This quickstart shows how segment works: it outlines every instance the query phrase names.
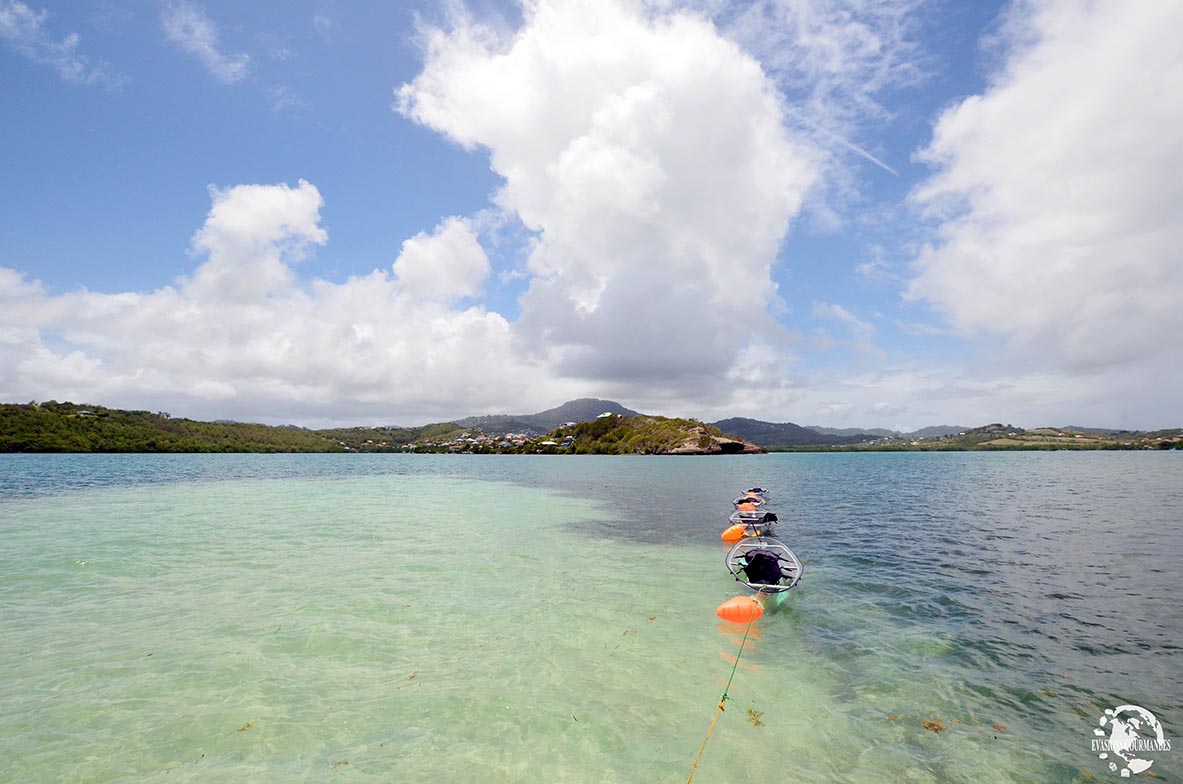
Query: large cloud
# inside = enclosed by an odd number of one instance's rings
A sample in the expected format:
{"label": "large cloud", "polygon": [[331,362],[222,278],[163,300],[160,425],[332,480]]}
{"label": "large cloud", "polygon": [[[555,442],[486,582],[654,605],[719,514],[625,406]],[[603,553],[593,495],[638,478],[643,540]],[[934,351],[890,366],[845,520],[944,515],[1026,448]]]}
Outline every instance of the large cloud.
{"label": "large cloud", "polygon": [[1144,361],[1177,377],[1183,354],[1173,337],[1183,333],[1183,270],[1178,249],[1183,245],[1183,181],[1178,172],[1183,155],[1183,58],[1179,57],[1178,31],[1183,25],[1183,5],[1176,3],[1079,2],[1062,0],[1019,5],[1005,30],[1012,48],[986,91],[954,105],[939,118],[932,142],[922,154],[938,171],[913,194],[922,206],[943,218],[939,241],[918,256],[908,296],[930,302],[962,333],[998,333],[1012,340],[1011,358],[1084,374]]}
{"label": "large cloud", "polygon": [[[56,295],[11,270],[0,268],[0,398],[10,400],[58,398],[179,410],[185,414],[301,422],[424,420],[466,412],[475,402],[504,409],[552,402],[551,396],[530,395],[539,388],[537,371],[513,358],[507,320],[480,307],[451,308],[449,295],[472,293],[482,275],[467,221],[446,219],[435,234],[415,237],[413,263],[406,247],[393,271],[379,271],[338,284],[319,280],[303,283],[292,266],[327,239],[319,223],[320,193],[303,180],[296,186],[243,185],[211,192],[214,205],[192,244],[205,260],[180,285],[146,293],[105,294],[85,291]],[[461,289],[453,276],[448,290],[430,281],[433,263],[454,272],[458,249],[471,276]]]}
{"label": "large cloud", "polygon": [[531,281],[514,331],[525,349],[547,360],[558,374],[616,382],[695,383],[703,394],[725,381],[755,330],[768,327],[766,308],[778,298],[769,274],[789,225],[816,175],[814,151],[786,132],[777,93],[756,60],[719,35],[709,22],[690,14],[651,15],[640,3],[558,0],[526,5],[524,26],[506,40],[464,18],[449,31],[430,30],[426,65],[419,77],[399,90],[399,107],[406,115],[470,148],[487,148],[493,168],[506,180],[495,201],[537,235],[527,266]]}

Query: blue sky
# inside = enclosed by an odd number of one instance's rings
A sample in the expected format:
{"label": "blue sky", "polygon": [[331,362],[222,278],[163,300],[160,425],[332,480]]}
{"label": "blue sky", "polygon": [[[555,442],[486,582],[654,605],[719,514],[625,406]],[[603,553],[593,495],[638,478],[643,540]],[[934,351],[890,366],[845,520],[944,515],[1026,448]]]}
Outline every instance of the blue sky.
{"label": "blue sky", "polygon": [[1181,3],[965,3],[895,0],[874,4],[789,0],[672,2],[563,0],[410,4],[154,2],[86,4],[0,0],[4,196],[0,222],[0,401],[67,399],[198,417],[315,424],[415,423],[489,412],[532,412],[578,396],[611,397],[640,410],[710,419],[733,415],[820,425],[911,428],[935,423],[1162,427],[1179,425],[1181,267],[1178,166],[1183,64],[1167,31],[1183,20]]}

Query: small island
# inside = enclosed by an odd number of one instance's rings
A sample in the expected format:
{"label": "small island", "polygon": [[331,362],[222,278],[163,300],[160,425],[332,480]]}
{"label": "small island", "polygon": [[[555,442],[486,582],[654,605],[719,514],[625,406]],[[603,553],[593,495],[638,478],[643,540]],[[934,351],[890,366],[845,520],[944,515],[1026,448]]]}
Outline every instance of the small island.
{"label": "small island", "polygon": [[765,449],[735,437],[724,435],[718,427],[690,419],[674,419],[656,416],[623,416],[611,414],[602,415],[593,421],[568,425],[549,434],[548,440],[553,443],[560,438],[574,454],[628,454],[701,455],[765,453]]}

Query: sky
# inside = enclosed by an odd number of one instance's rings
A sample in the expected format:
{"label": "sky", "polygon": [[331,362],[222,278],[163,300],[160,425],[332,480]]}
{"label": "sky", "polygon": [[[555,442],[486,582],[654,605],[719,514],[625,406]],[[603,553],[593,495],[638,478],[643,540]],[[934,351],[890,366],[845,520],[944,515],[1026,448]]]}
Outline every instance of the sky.
{"label": "sky", "polygon": [[418,424],[486,413],[532,413],[578,397],[604,397],[652,414],[907,430],[933,424],[1077,425],[1137,429],[1183,426],[1183,47],[1183,0],[994,2],[939,0],[485,0],[395,3],[0,0],[0,402],[63,400],[191,417],[309,425]]}

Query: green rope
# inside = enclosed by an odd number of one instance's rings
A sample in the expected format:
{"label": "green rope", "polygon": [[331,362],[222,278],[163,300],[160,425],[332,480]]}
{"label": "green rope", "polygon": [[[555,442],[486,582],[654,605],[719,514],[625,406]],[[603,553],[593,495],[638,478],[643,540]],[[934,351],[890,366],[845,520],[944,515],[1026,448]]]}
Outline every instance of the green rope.
{"label": "green rope", "polygon": [[724,690],[721,701],[729,699],[728,692],[737,670],[740,656],[741,656],[752,625],[756,619],[752,618],[745,629],[745,633],[738,652],[729,678]]}
{"label": "green rope", "polygon": [[730,675],[707,733],[700,747],[685,784],[690,783],[702,757],[707,742],[712,734],[719,715],[725,710],[724,703],[730,698],[729,691],[733,680],[749,634],[751,626],[756,618],[752,618],[748,623]]}

